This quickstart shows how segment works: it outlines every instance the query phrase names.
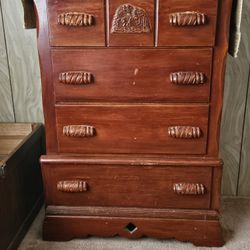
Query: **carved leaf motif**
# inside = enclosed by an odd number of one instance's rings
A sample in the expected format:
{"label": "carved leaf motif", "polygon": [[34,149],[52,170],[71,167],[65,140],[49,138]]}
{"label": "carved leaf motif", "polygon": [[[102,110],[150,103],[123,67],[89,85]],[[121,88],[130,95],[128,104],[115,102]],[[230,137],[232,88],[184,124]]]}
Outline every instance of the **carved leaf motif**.
{"label": "carved leaf motif", "polygon": [[93,81],[93,77],[91,73],[89,72],[77,71],[71,72],[63,72],[59,74],[59,81],[62,83],[71,85],[75,85],[88,84],[92,82]]}
{"label": "carved leaf motif", "polygon": [[190,85],[196,85],[205,83],[206,78],[205,75],[201,72],[175,72],[170,74],[170,81],[175,84]]}
{"label": "carved leaf motif", "polygon": [[63,133],[65,136],[72,137],[91,137],[95,136],[95,128],[93,126],[85,125],[68,125],[63,127]]}
{"label": "carved leaf motif", "polygon": [[173,184],[173,189],[176,194],[183,195],[204,195],[205,193],[205,186],[203,184],[189,183],[177,183]]}
{"label": "carved leaf motif", "polygon": [[201,129],[199,127],[183,126],[173,126],[168,128],[168,132],[169,136],[176,138],[185,139],[191,139],[200,138],[201,136]]}
{"label": "carved leaf motif", "polygon": [[63,192],[68,192],[72,193],[85,192],[87,191],[87,183],[85,181],[77,180],[68,180],[64,181],[59,181],[57,184],[57,190]]}
{"label": "carved leaf motif", "polygon": [[58,15],[58,24],[66,26],[82,27],[83,26],[90,26],[94,24],[94,16],[86,13],[74,12],[70,12],[66,13],[63,13]]}
{"label": "carved leaf motif", "polygon": [[111,33],[150,33],[151,31],[151,26],[149,18],[145,10],[139,7],[131,5],[132,4],[124,4],[120,6],[117,9],[113,18],[112,24]]}
{"label": "carved leaf motif", "polygon": [[171,13],[169,16],[169,21],[171,25],[176,26],[191,26],[204,25],[206,22],[206,15],[203,13],[192,11],[186,11],[188,12],[183,12]]}

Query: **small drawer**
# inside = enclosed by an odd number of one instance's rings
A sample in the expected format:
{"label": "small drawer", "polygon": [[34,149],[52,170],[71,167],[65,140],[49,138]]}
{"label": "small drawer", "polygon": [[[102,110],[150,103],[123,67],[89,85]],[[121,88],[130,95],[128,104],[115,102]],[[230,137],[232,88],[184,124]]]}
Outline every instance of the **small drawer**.
{"label": "small drawer", "polygon": [[172,208],[190,208],[208,209],[210,204],[211,180],[211,167],[196,167],[147,166],[113,165],[115,164],[104,165],[81,163],[74,159],[74,163],[46,163],[42,164],[42,168],[45,184],[46,182],[46,205],[84,206],[101,206],[124,207]]}
{"label": "small drawer", "polygon": [[146,104],[142,105],[132,104],[128,105],[122,104],[112,104],[66,105],[61,104],[56,106],[57,134],[59,150],[60,153],[132,153],[173,154],[206,154],[208,126],[208,119],[209,105],[189,105],[152,105]]}
{"label": "small drawer", "polygon": [[154,32],[155,28],[154,19],[154,0],[133,0],[129,1],[125,0],[109,0],[109,46],[154,46]]}
{"label": "small drawer", "polygon": [[104,2],[101,0],[66,0],[60,1],[52,0],[48,0],[48,13],[50,36],[50,42],[51,46],[105,46],[105,38],[104,15]]}
{"label": "small drawer", "polygon": [[158,20],[159,24],[158,35],[158,46],[213,46],[215,41],[218,0],[173,0],[159,0],[159,16]]}
{"label": "small drawer", "polygon": [[74,50],[56,49],[52,50],[53,69],[54,85],[56,101],[66,101],[70,100],[81,101],[114,101],[119,102],[126,101],[137,101],[156,102],[160,101],[175,102],[209,102],[211,77],[212,49],[127,49],[117,49],[113,48],[96,50],[90,49],[78,49]]}

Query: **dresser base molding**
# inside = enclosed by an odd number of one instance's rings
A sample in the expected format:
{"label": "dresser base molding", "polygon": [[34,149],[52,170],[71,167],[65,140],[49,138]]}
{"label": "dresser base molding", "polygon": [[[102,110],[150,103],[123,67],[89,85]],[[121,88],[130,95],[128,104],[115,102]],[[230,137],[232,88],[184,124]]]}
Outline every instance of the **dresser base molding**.
{"label": "dresser base molding", "polygon": [[149,237],[161,239],[174,239],[186,242],[191,242],[196,246],[219,247],[223,245],[224,243],[222,235],[222,230],[218,220],[206,220],[184,219],[154,218],[132,217],[91,216],[52,215],[46,215],[43,230],[43,236],[44,240],[53,241],[68,241],[74,238],[85,238],[89,236],[108,237],[118,236],[133,239],[144,237]]}
{"label": "dresser base molding", "polygon": [[[43,236],[45,240],[67,241],[76,238],[84,238],[90,236],[109,237],[118,236],[130,238],[150,237],[164,239],[174,239],[182,241],[189,241],[198,246],[223,246],[222,232],[219,221],[218,205],[220,198],[219,191],[222,162],[218,159],[193,157],[180,158],[152,156],[144,157],[109,155],[62,156],[54,155],[48,155],[41,158],[43,176],[48,188],[45,193],[46,201],[46,213],[43,230]],[[193,183],[197,185],[200,181],[206,186],[204,194],[179,194],[174,192],[174,183]],[[61,188],[58,189],[58,181],[64,182],[65,190],[70,192],[62,192]],[[83,193],[79,188],[79,183],[86,183]]]}

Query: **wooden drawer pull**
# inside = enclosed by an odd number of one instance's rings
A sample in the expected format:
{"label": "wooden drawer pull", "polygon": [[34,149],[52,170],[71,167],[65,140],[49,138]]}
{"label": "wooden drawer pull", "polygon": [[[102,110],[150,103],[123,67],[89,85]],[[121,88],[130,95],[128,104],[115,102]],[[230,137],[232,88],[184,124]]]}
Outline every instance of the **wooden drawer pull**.
{"label": "wooden drawer pull", "polygon": [[68,180],[66,181],[59,181],[57,184],[57,190],[63,192],[75,193],[86,192],[87,190],[87,183],[85,181],[77,180]]}
{"label": "wooden drawer pull", "polygon": [[181,195],[204,195],[205,193],[205,186],[203,184],[189,183],[177,183],[173,184],[173,189],[176,194]]}
{"label": "wooden drawer pull", "polygon": [[89,84],[93,82],[93,77],[91,73],[90,72],[78,71],[72,71],[70,72],[63,72],[59,74],[59,81],[62,83],[72,85],[80,85]]}
{"label": "wooden drawer pull", "polygon": [[200,138],[201,136],[201,129],[199,127],[183,126],[173,126],[168,128],[168,132],[169,136],[176,138],[185,139],[191,139]]}
{"label": "wooden drawer pull", "polygon": [[192,72],[186,71],[188,72],[176,72],[170,73],[170,81],[175,84],[186,85],[197,85],[205,83],[205,79],[206,79],[205,75],[201,72]]}
{"label": "wooden drawer pull", "polygon": [[78,27],[89,26],[94,25],[94,16],[90,14],[78,12],[70,12],[66,13],[62,13],[58,15],[58,24],[66,26],[71,26]]}
{"label": "wooden drawer pull", "polygon": [[169,16],[169,21],[171,25],[176,26],[191,26],[204,25],[206,22],[206,15],[202,13],[193,11],[185,11],[187,12],[183,12],[171,13]]}
{"label": "wooden drawer pull", "polygon": [[91,137],[95,136],[96,132],[95,133],[95,128],[93,126],[85,125],[68,125],[63,127],[63,133],[65,136],[72,137]]}

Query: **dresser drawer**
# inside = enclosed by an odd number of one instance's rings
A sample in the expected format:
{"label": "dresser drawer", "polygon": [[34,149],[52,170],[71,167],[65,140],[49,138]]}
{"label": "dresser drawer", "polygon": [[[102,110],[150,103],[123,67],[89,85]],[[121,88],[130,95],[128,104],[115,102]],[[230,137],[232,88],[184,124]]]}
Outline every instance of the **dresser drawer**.
{"label": "dresser drawer", "polygon": [[142,153],[165,154],[206,154],[207,135],[208,125],[208,113],[209,109],[208,105],[124,105],[95,104],[91,105],[56,105],[57,132],[58,144],[60,153]]}
{"label": "dresser drawer", "polygon": [[180,102],[208,102],[210,94],[211,64],[212,56],[212,49],[117,49],[101,49],[95,50],[91,49],[73,50],[55,49],[52,53],[55,96],[57,101],[70,100],[84,101],[88,100],[115,101],[157,101]]}
{"label": "dresser drawer", "polygon": [[49,21],[50,41],[51,46],[105,46],[104,5],[104,0],[65,0],[61,1],[53,0],[48,0],[48,17]]}
{"label": "dresser drawer", "polygon": [[210,46],[214,45],[216,29],[217,10],[218,0],[160,0],[159,3],[159,13],[158,44],[160,46]]}
{"label": "dresser drawer", "polygon": [[209,208],[210,202],[211,178],[211,168],[207,167],[177,167],[155,166],[104,165],[82,164],[76,161],[77,164],[42,164],[43,177],[46,184],[46,205],[84,206],[140,207],[159,208]]}
{"label": "dresser drawer", "polygon": [[154,0],[129,0],[131,1],[123,0],[109,0],[109,46],[154,46],[154,24],[155,20],[154,13]]}

